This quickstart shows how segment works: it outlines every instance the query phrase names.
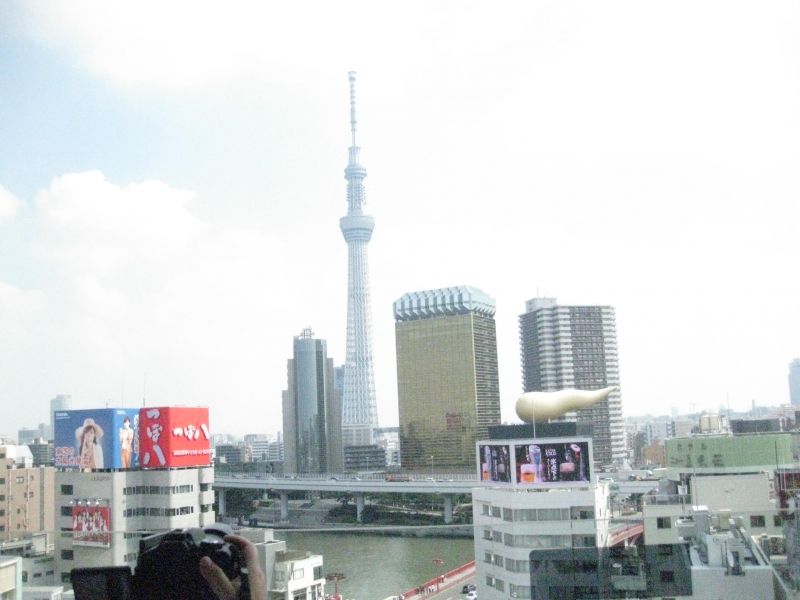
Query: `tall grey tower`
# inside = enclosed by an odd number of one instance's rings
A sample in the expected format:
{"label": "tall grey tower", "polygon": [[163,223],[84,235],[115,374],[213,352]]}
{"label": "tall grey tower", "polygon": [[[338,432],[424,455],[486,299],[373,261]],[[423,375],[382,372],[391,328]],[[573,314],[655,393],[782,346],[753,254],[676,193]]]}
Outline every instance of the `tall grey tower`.
{"label": "tall grey tower", "polygon": [[293,358],[287,361],[287,389],[283,393],[284,468],[287,473],[310,473],[341,472],[343,457],[340,426],[341,422],[339,400],[334,388],[334,373],[333,360],[327,357],[327,345],[325,340],[314,338],[312,330],[307,328],[293,341]]}
{"label": "tall grey tower", "polygon": [[[567,388],[591,390],[620,385],[614,308],[610,306],[559,306],[554,298],[535,298],[526,302],[525,312],[519,319],[524,391],[555,391]],[[604,400],[590,408],[577,411],[576,421],[592,423],[595,462],[600,465],[607,465],[625,458],[626,452],[624,424],[622,414],[620,392],[614,391]]]}
{"label": "tall grey tower", "polygon": [[796,358],[790,363],[789,371],[790,401],[793,406],[800,406],[800,358]]}
{"label": "tall grey tower", "polygon": [[349,150],[349,160],[346,170],[348,211],[346,216],[340,219],[340,227],[348,247],[348,289],[346,354],[342,406],[342,430],[343,446],[358,446],[372,444],[372,430],[378,426],[373,366],[372,323],[368,269],[367,247],[374,227],[374,218],[364,213],[366,197],[363,181],[366,176],[366,170],[359,162],[360,149],[356,143],[355,72],[349,72],[351,143]]}

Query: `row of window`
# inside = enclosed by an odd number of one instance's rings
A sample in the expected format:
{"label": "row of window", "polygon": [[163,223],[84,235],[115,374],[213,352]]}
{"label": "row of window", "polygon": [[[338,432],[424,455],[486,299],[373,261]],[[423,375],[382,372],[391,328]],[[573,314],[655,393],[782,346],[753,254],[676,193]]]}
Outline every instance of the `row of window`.
{"label": "row of window", "polygon": [[164,516],[168,517],[180,515],[194,514],[194,506],[182,506],[184,507],[168,508],[142,507],[126,509],[123,513],[123,517],[150,516]]}
{"label": "row of window", "polygon": [[[763,515],[750,515],[750,528],[762,528],[766,527],[766,517]],[[672,521],[671,517],[657,517],[656,521],[657,529],[670,529],[672,526]],[[775,527],[781,527],[783,522],[781,515],[773,515],[773,523]]]}
{"label": "row of window", "polygon": [[593,506],[578,506],[558,508],[528,509],[517,509],[503,508],[486,504],[482,504],[482,514],[486,516],[491,516],[497,518],[501,518],[505,521],[516,522],[553,521],[572,520],[581,520],[594,519],[595,513]]}
{"label": "row of window", "polygon": [[[174,486],[128,486],[123,489],[123,495],[143,495],[147,494],[154,495],[171,495],[179,493],[188,493],[194,491],[194,487],[191,483],[186,485]],[[207,484],[201,484],[201,491],[203,485],[209,486]]]}
{"label": "row of window", "polygon": [[[27,583],[29,578],[28,577],[28,571],[22,571],[22,582]],[[41,572],[33,573],[32,579],[42,578],[43,574]],[[45,571],[44,576],[50,576],[54,575],[54,570]]]}
{"label": "row of window", "polygon": [[483,539],[489,540],[500,543],[510,547],[535,548],[560,548],[583,547],[596,547],[596,536],[592,535],[528,535],[526,534],[516,535],[509,533],[504,533],[486,528],[483,534]]}
{"label": "row of window", "polygon": [[[170,495],[178,493],[189,493],[194,491],[194,484],[187,484],[176,486],[128,486],[123,489],[123,495],[143,495],[147,494],[154,495]],[[62,495],[73,495],[74,491],[73,485],[69,484],[62,484],[60,488]],[[208,483],[200,483],[200,492],[210,491],[212,485]]]}

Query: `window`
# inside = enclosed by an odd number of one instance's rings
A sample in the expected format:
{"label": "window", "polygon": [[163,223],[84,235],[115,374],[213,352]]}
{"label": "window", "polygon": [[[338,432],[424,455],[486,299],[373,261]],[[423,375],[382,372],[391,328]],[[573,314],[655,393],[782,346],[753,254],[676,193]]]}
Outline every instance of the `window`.
{"label": "window", "polygon": [[502,532],[498,531],[493,531],[492,537],[493,541],[500,543],[503,541],[503,537]]}
{"label": "window", "polygon": [[35,492],[32,491],[28,492],[27,496],[28,498],[32,498],[34,497],[34,493]]}
{"label": "window", "polygon": [[765,515],[750,515],[750,527],[765,527]]}
{"label": "window", "polygon": [[486,563],[487,563],[491,564],[492,560],[492,553],[490,552],[485,552],[484,561]]}
{"label": "window", "polygon": [[662,544],[657,546],[657,552],[658,556],[669,556],[673,554],[673,546],[669,544]]}
{"label": "window", "polygon": [[292,574],[292,578],[293,580],[302,579],[304,576],[304,568],[299,568],[301,569],[297,569],[293,570]]}
{"label": "window", "polygon": [[669,570],[667,571],[660,571],[660,581],[663,583],[671,583],[675,581],[675,575],[674,571]]}
{"label": "window", "polygon": [[497,506],[493,506],[491,509],[491,516],[493,517],[500,518],[501,516],[501,508]]}
{"label": "window", "polygon": [[25,583],[28,581],[28,572],[26,571],[22,571],[22,582]]}
{"label": "window", "polygon": [[5,515],[5,511],[4,509],[0,509],[0,516],[4,516]]}
{"label": "window", "polygon": [[493,564],[502,567],[503,565],[503,557],[499,555],[495,554],[494,556],[493,554]]}
{"label": "window", "polygon": [[5,525],[0,525],[0,532],[6,531],[4,530],[6,529]]}
{"label": "window", "polygon": [[671,517],[657,517],[657,529],[671,529]]}
{"label": "window", "polygon": [[509,594],[511,598],[527,599],[531,598],[531,592],[530,587],[526,586],[518,586],[513,584],[509,584]]}
{"label": "window", "polygon": [[504,591],[505,585],[504,586],[504,581],[499,579],[495,578],[494,587],[499,591]]}
{"label": "window", "polygon": [[0,485],[4,485],[5,483],[5,478],[1,478],[0,476]]}
{"label": "window", "polygon": [[200,491],[203,492],[209,491],[211,486],[207,483],[201,483],[200,486]]}
{"label": "window", "polygon": [[324,577],[323,570],[322,566],[317,566],[313,568],[313,578],[316,580],[323,579]]}
{"label": "window", "polygon": [[70,581],[70,572],[68,571],[63,571],[61,575],[61,579],[63,583],[69,583]]}
{"label": "window", "polygon": [[15,478],[15,482],[18,484],[20,484],[25,482],[25,477],[23,476],[16,476]]}
{"label": "window", "polygon": [[773,515],[773,522],[775,527],[779,527],[783,524],[781,515]]}
{"label": "window", "polygon": [[482,512],[481,514],[486,516],[490,515],[490,506],[487,504],[482,504]]}
{"label": "window", "polygon": [[483,539],[490,540],[492,539],[492,533],[491,529],[487,528],[485,528],[483,534]]}
{"label": "window", "polygon": [[61,559],[64,560],[74,560],[74,554],[73,550],[67,549],[62,549],[61,552]]}
{"label": "window", "polygon": [[513,519],[513,512],[512,510],[507,508],[503,508],[503,520],[506,521],[512,521]]}
{"label": "window", "polygon": [[61,508],[60,512],[61,516],[68,516],[68,517],[72,516],[72,507],[70,506],[61,506]]}

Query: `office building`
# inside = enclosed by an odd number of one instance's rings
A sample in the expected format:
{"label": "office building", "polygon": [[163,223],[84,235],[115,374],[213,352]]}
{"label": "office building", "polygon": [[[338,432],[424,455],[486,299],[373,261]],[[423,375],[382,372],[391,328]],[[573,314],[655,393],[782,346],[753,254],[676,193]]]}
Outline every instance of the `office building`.
{"label": "office building", "polygon": [[52,439],[51,429],[45,423],[40,423],[37,428],[23,428],[18,431],[17,443],[21,445],[27,445],[40,438],[48,439]]}
{"label": "office building", "polygon": [[239,465],[250,461],[251,453],[250,447],[244,444],[221,444],[215,447],[215,458],[216,464],[222,463],[230,465]]}
{"label": "office building", "polygon": [[494,300],[477,288],[465,286],[408,293],[394,302],[399,414],[400,459],[403,468],[473,468],[475,461],[475,442],[480,437],[488,437],[488,426],[500,423],[500,408]]}
{"label": "office building", "polygon": [[27,446],[8,445],[0,447],[0,542],[26,538],[37,532],[53,532],[53,501],[54,467],[34,467],[32,454]]}
{"label": "office building", "polygon": [[[56,473],[55,489],[56,529],[69,534],[57,536],[55,542],[56,576],[58,582],[68,583],[71,569],[81,567],[135,566],[141,537],[149,532],[188,527],[203,527],[215,522],[213,481],[215,476],[213,467],[175,468],[163,468],[148,470],[120,470],[106,469],[101,471],[63,470]],[[85,527],[84,522],[93,522],[92,528]]]}
{"label": "office building", "polygon": [[[474,540],[478,597],[482,600],[504,600],[508,598],[573,598],[606,597],[597,595],[563,595],[564,586],[591,585],[587,578],[598,576],[598,550],[606,546],[609,538],[610,503],[608,482],[601,482],[576,488],[536,490],[528,488],[486,487],[473,489],[473,516],[475,527]],[[550,563],[562,570],[545,586]],[[540,571],[534,578],[533,569]]]}
{"label": "office building", "polygon": [[788,376],[790,392],[790,401],[793,406],[800,406],[800,358],[796,358],[789,364],[789,374]]}
{"label": "office building", "polygon": [[283,393],[283,428],[285,463],[284,468],[286,473],[320,473],[341,471],[343,458],[341,442],[341,413],[333,387],[333,360],[327,357],[327,345],[325,340],[314,338],[311,329],[306,329],[293,341],[293,358],[287,362],[288,382],[287,389]]}
{"label": "office building", "polygon": [[[567,388],[590,390],[620,385],[614,308],[609,306],[559,306],[554,298],[535,298],[526,302],[525,313],[519,317],[523,385],[524,391],[556,391]],[[564,417],[592,423],[595,461],[599,465],[608,465],[626,458],[626,442],[619,391],[613,391],[604,401]]]}
{"label": "office building", "polygon": [[363,182],[367,171],[359,162],[360,149],[356,143],[355,72],[349,72],[350,100],[351,145],[349,149],[349,160],[346,169],[348,213],[340,219],[340,228],[348,247],[348,290],[346,352],[342,405],[342,433],[344,446],[359,446],[372,444],[372,432],[378,423],[373,367],[372,321],[367,247],[374,227],[374,218],[365,213],[366,194]]}
{"label": "office building", "polygon": [[69,411],[72,407],[72,400],[71,395],[65,394],[59,394],[50,400],[50,415],[51,419],[47,433],[44,437],[49,440],[54,439],[55,423],[55,413],[59,411]]}

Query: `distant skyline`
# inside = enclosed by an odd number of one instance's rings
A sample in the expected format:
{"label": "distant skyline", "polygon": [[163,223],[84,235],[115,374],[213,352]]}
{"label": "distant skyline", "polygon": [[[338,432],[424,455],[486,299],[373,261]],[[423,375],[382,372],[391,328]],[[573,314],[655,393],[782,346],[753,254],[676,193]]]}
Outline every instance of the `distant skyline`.
{"label": "distant skyline", "polygon": [[6,2],[0,17],[0,400],[0,435],[48,421],[48,401],[59,393],[71,394],[75,408],[140,403],[146,386],[149,404],[208,404],[214,431],[240,434],[281,429],[280,405],[294,334],[310,325],[338,366],[345,360],[347,250],[337,226],[346,208],[344,170],[349,142],[348,70],[358,72],[358,120],[369,212],[377,221],[370,248],[375,380],[380,426],[398,424],[392,303],[409,291],[461,285],[476,286],[495,298],[502,418],[516,423],[513,406],[522,388],[517,320],[529,298],[554,295],[562,304],[615,307],[624,415],[682,411],[788,403],[787,364],[800,354],[800,278],[796,276],[800,195],[796,166],[800,160],[800,11],[794,2],[675,2],[657,5],[632,0],[609,3],[550,2],[489,5],[477,2],[405,3],[396,12],[367,2],[214,5],[202,3]]}

